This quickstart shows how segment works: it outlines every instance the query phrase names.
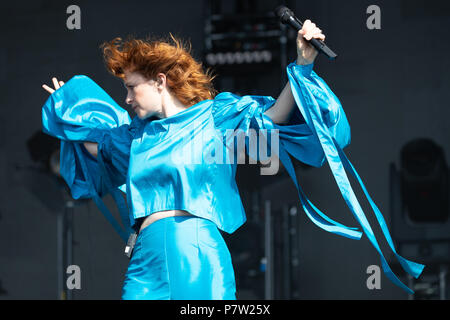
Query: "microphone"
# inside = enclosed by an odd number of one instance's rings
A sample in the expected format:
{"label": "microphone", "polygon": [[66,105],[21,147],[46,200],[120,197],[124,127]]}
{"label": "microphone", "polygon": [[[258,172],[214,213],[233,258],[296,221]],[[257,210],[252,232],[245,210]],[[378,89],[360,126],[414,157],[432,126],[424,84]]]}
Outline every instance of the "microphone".
{"label": "microphone", "polygon": [[[303,24],[294,14],[290,9],[284,6],[280,6],[275,9],[275,13],[279,18],[282,23],[288,25],[298,31],[302,28]],[[318,39],[313,38],[310,40],[305,40],[312,45],[317,49],[319,53],[325,54],[330,60],[334,60],[337,56],[323,41]]]}

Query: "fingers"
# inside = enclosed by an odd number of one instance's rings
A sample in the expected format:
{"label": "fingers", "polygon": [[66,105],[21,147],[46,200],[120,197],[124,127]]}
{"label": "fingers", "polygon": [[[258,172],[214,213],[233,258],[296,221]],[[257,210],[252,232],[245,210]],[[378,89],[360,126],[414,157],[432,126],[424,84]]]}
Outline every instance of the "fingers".
{"label": "fingers", "polygon": [[318,31],[313,34],[308,36],[307,40],[312,40],[310,39],[314,38],[324,41],[325,39],[325,35],[322,34],[321,31]]}
{"label": "fingers", "polygon": [[42,89],[43,88],[51,94],[64,85],[64,82],[62,81],[58,81],[56,77],[53,77],[52,80],[54,87],[54,89],[50,87],[45,84],[42,85]]}
{"label": "fingers", "polygon": [[43,83],[42,87],[51,94],[55,91],[55,90],[44,84]]}
{"label": "fingers", "polygon": [[52,79],[55,89],[59,89],[60,87],[60,86],[56,78],[57,77],[53,77]]}
{"label": "fingers", "polygon": [[305,21],[302,28],[299,32],[299,37],[301,36],[305,38],[305,39],[309,41],[313,38],[319,39],[323,41],[325,40],[325,35],[322,34],[322,30],[316,26],[316,24],[311,22],[310,20],[305,20]]}

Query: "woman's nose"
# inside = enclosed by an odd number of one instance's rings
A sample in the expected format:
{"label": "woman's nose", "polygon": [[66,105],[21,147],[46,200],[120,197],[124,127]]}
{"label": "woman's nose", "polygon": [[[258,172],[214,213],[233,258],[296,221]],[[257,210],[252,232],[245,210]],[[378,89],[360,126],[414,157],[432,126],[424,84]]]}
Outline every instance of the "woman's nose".
{"label": "woman's nose", "polygon": [[128,104],[132,104],[132,100],[133,101],[131,97],[128,95],[127,96],[125,100],[125,103]]}

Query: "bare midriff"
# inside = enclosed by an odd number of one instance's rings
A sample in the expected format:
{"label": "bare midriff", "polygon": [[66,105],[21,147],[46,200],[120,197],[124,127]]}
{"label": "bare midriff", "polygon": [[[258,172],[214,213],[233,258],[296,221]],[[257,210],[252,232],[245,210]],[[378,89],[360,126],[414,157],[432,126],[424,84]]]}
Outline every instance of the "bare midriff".
{"label": "bare midriff", "polygon": [[161,211],[153,213],[145,218],[140,228],[140,232],[146,227],[147,227],[151,224],[156,221],[167,217],[182,216],[194,216],[188,212],[184,210],[167,210],[165,211]]}

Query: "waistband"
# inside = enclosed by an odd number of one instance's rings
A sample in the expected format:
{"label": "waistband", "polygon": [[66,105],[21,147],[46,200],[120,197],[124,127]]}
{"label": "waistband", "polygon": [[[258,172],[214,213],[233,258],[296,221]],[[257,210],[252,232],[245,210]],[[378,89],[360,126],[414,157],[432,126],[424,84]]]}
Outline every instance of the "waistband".
{"label": "waistband", "polygon": [[141,230],[140,235],[149,231],[156,232],[164,228],[168,228],[170,230],[176,228],[184,228],[203,227],[211,227],[217,228],[215,224],[210,220],[200,217],[193,215],[187,216],[175,216],[165,217],[155,221]]}
{"label": "waistband", "polygon": [[156,212],[141,218],[139,222],[139,228],[134,230],[138,233],[140,232],[138,231],[142,228],[143,224],[147,224],[147,225],[143,227],[145,228],[149,226],[157,221],[170,217],[179,216],[193,216],[192,214],[186,211],[182,210],[181,212],[178,211],[174,213],[175,212],[170,212],[160,211]]}

